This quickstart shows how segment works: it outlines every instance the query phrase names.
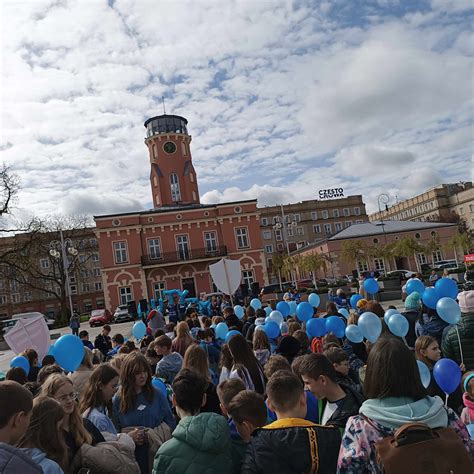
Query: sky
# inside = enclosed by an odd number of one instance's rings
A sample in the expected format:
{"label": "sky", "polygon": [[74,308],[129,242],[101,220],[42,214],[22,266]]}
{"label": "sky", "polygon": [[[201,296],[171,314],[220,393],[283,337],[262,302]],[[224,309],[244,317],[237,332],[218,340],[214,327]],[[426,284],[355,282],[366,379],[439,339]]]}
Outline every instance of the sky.
{"label": "sky", "polygon": [[167,113],[186,116],[192,140],[192,154],[203,204],[257,198],[260,206],[316,199],[320,189],[342,187],[345,195],[362,194],[369,212],[376,211],[378,195],[388,193],[392,204],[442,182],[473,180],[473,13],[471,0],[330,0],[215,1],[109,0],[4,0],[0,1],[1,32],[1,114],[0,159],[20,177],[21,189],[16,205],[17,215],[84,214],[106,214],[152,208],[144,120],[162,113],[161,96],[165,97]]}

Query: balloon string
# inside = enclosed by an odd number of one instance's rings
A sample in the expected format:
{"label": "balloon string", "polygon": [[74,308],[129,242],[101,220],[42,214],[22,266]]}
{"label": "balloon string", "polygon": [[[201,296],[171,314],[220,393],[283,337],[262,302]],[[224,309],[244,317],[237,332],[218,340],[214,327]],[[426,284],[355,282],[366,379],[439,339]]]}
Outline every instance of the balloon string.
{"label": "balloon string", "polygon": [[403,340],[407,347],[409,347],[405,337],[402,337]]}
{"label": "balloon string", "polygon": [[463,352],[460,337],[459,331],[457,326],[455,326],[455,329],[456,331],[459,344],[460,354],[461,360],[461,364],[464,365],[463,354]]}
{"label": "balloon string", "polygon": [[449,395],[448,393],[445,393],[446,397],[445,398],[445,407],[447,407]]}

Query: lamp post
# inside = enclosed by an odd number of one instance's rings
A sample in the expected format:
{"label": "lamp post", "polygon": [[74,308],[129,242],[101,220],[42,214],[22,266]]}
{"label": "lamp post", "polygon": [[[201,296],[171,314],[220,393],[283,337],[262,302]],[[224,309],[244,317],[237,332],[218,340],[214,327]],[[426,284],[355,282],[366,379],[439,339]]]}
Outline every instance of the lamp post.
{"label": "lamp post", "polygon": [[[289,229],[294,229],[298,224],[296,221],[291,219],[292,215],[291,214],[285,215],[282,203],[280,206],[281,210],[281,216],[276,216],[276,222],[273,226],[273,230],[276,231],[278,230],[282,232],[282,236],[283,240],[286,245],[287,253],[288,257],[290,257],[289,237],[288,232]],[[293,273],[294,272],[290,271],[291,282],[293,284]],[[295,288],[296,286],[296,276],[294,279]],[[290,222],[286,223],[286,216]]]}
{"label": "lamp post", "polygon": [[73,245],[73,241],[69,238],[64,239],[63,232],[60,228],[60,240],[51,241],[49,245],[50,249],[49,254],[54,258],[58,259],[62,258],[62,264],[66,279],[66,290],[69,301],[69,304],[71,316],[73,315],[73,308],[71,291],[70,286],[70,281],[67,262],[67,253],[75,257],[78,253],[77,249]]}
{"label": "lamp post", "polygon": [[[390,196],[384,193],[381,193],[378,197],[377,199],[380,218],[380,221],[382,228],[384,238],[384,242],[386,246],[387,244],[387,240],[384,227],[385,225],[383,221],[383,215],[381,209],[381,203],[385,205],[385,210],[388,211],[388,204],[390,201]],[[390,264],[389,267],[390,269]]]}

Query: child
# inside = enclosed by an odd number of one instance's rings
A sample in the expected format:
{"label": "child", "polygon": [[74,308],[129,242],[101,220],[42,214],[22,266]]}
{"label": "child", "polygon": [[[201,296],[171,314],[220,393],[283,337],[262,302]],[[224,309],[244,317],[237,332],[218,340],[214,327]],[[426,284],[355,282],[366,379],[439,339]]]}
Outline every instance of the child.
{"label": "child", "polygon": [[59,402],[49,397],[43,396],[39,396],[34,401],[32,414],[30,424],[26,433],[19,445],[36,462],[40,465],[43,470],[44,474],[63,474],[63,469],[67,469],[67,449],[61,425],[65,413]]}
{"label": "child", "polygon": [[4,474],[42,474],[42,470],[40,466],[33,461],[30,456],[13,446],[23,437],[28,428],[31,416],[33,405],[33,397],[29,391],[16,382],[12,381],[2,381],[0,384],[0,472]]}
{"label": "child", "polygon": [[[245,386],[242,380],[238,378],[233,379],[227,379],[220,383],[217,388],[217,394],[219,399],[221,411],[223,415],[229,418],[229,405],[233,398],[240,392],[245,390]],[[229,424],[231,427],[231,420],[229,420]],[[239,439],[241,437],[238,435]]]}
{"label": "child", "polygon": [[212,329],[208,328],[203,330],[199,330],[198,334],[198,338],[200,341],[200,347],[204,349],[208,357],[209,363],[209,367],[217,377],[218,372],[218,368],[220,357],[220,350],[214,342],[214,333]]}
{"label": "child", "polygon": [[165,383],[172,384],[173,381],[176,375],[181,369],[183,362],[182,356],[177,352],[172,352],[172,341],[168,336],[162,335],[155,340],[155,352],[163,357],[161,359],[157,364],[155,373],[157,377],[164,379]]}
{"label": "child", "polygon": [[233,468],[231,453],[230,432],[225,418],[214,413],[200,413],[200,409],[205,403],[206,380],[188,369],[183,369],[175,378],[173,384],[173,405],[181,420],[174,431],[171,439],[161,445],[154,459],[153,473],[205,472],[209,474],[231,473]]}
{"label": "child", "polygon": [[465,374],[462,381],[462,386],[464,390],[463,397],[464,408],[461,414],[461,419],[466,425],[468,429],[471,439],[474,439],[474,371],[470,371]]}
{"label": "child", "polygon": [[266,364],[271,354],[271,348],[269,339],[264,331],[255,331],[253,337],[253,349],[255,356],[263,367]]}
{"label": "child", "polygon": [[[341,438],[338,430],[331,427],[323,427],[304,420],[307,408],[303,385],[296,375],[287,371],[281,371],[274,374],[267,383],[268,406],[277,414],[278,420],[258,430],[252,437],[242,465],[242,472],[269,473],[289,474],[299,472],[336,472],[337,460]],[[238,397],[231,402],[231,407]]]}
{"label": "child", "polygon": [[332,364],[335,370],[336,374],[336,379],[337,383],[352,386],[356,390],[361,391],[360,387],[350,375],[350,369],[349,357],[345,350],[341,348],[337,347],[331,347],[324,351],[324,354],[329,360]]}

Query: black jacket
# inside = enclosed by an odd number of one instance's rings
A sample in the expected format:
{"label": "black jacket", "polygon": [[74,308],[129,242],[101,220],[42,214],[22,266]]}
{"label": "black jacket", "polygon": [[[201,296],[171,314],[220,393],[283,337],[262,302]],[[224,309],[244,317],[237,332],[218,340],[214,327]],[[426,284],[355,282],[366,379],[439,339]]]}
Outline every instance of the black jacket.
{"label": "black jacket", "polygon": [[[247,334],[251,326],[255,327],[255,323],[256,317],[250,317],[244,324],[243,326],[242,333],[247,340],[249,340],[249,338],[247,336]],[[253,332],[251,336],[253,337]],[[252,340],[251,338],[250,341]]]}
{"label": "black jacket", "polygon": [[407,320],[409,324],[409,329],[407,334],[405,338],[407,343],[410,348],[414,348],[417,336],[416,337],[415,328],[416,322],[420,319],[420,315],[419,311],[406,311],[401,313]]}
{"label": "black jacket", "polygon": [[250,474],[282,474],[307,473],[312,472],[320,474],[335,474],[341,439],[340,431],[332,427],[325,427],[297,418],[279,420],[256,431],[249,444],[242,464],[241,473]]}
{"label": "black jacket", "polygon": [[236,315],[232,313],[224,318],[225,322],[229,328],[236,327],[241,333],[243,328],[243,324],[242,322]]}
{"label": "black jacket", "polygon": [[105,356],[112,348],[111,337],[100,334],[95,338],[94,345],[97,349],[99,349]]}

